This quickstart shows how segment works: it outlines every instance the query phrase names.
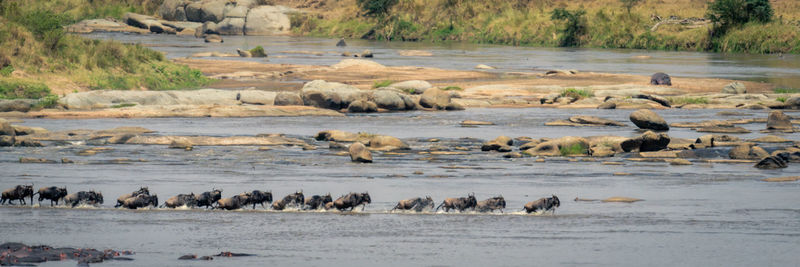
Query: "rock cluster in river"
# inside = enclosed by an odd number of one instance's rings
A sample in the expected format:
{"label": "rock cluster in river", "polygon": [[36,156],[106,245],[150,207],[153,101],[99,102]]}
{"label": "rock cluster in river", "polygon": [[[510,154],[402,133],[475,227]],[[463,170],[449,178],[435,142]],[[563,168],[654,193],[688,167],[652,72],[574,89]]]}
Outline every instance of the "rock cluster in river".
{"label": "rock cluster in river", "polygon": [[292,12],[292,9],[280,6],[259,5],[260,1],[250,0],[229,1],[225,0],[194,0],[190,1],[184,0],[165,0],[159,9],[159,15],[164,19],[170,21],[185,21],[203,23],[200,34],[243,35],[267,35],[287,33],[291,26],[287,13]]}

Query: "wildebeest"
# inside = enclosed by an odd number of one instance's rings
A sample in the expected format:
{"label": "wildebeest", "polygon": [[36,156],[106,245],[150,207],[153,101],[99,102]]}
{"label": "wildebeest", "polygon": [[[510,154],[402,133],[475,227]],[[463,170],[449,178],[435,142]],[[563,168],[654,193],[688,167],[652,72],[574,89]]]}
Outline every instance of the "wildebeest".
{"label": "wildebeest", "polygon": [[363,193],[350,193],[344,196],[340,197],[333,202],[333,205],[337,210],[342,211],[349,209],[351,212],[356,206],[362,205],[362,212],[365,208],[366,204],[371,203],[371,198],[368,192]]}
{"label": "wildebeest", "polygon": [[492,212],[499,209],[502,214],[504,208],[506,207],[506,202],[502,196],[493,197],[482,201],[477,202],[475,209],[479,212]]}
{"label": "wildebeest", "polygon": [[149,195],[150,193],[148,187],[140,187],[140,189],[129,194],[125,194],[121,196],[117,199],[117,204],[113,207],[117,208],[123,205],[125,200],[129,198],[136,197],[140,195]]}
{"label": "wildebeest", "polygon": [[155,208],[158,204],[158,200],[157,195],[146,195],[142,194],[137,196],[125,199],[122,206],[129,209],[134,209],[143,208],[149,206],[151,206]]}
{"label": "wildebeest", "polygon": [[430,210],[434,209],[434,202],[430,196],[426,196],[425,198],[420,198],[420,197],[402,200],[398,202],[398,204],[391,210],[413,210],[419,212],[426,208]]}
{"label": "wildebeest", "polygon": [[217,205],[213,208],[218,209],[233,210],[242,208],[243,206],[247,204],[247,197],[244,195],[236,195],[230,198],[225,198],[219,199],[216,203]]}
{"label": "wildebeest", "polygon": [[197,206],[197,199],[194,193],[189,194],[180,194],[176,196],[171,197],[165,201],[164,206],[171,208],[175,208],[183,206],[192,207]]}
{"label": "wildebeest", "polygon": [[221,196],[222,190],[214,189],[212,189],[212,191],[202,193],[197,199],[197,206],[200,207],[206,207],[206,208],[210,207],[220,199],[221,199]]}
{"label": "wildebeest", "polygon": [[54,186],[49,187],[43,187],[39,189],[37,193],[39,196],[38,200],[40,204],[45,199],[51,200],[51,207],[54,201],[57,206],[59,201],[59,200],[63,199],[68,193],[66,187],[59,188]]}
{"label": "wildebeest", "polygon": [[97,192],[93,191],[82,191],[67,195],[64,199],[65,204],[74,207],[80,204],[95,205],[101,204],[104,202],[102,193]]}
{"label": "wildebeest", "polygon": [[327,194],[322,196],[318,195],[315,195],[310,198],[306,199],[304,205],[303,209],[306,210],[316,210],[321,208],[325,208],[325,204],[332,202],[332,198],[330,194],[330,193]]}
{"label": "wildebeest", "polygon": [[269,205],[270,204],[272,203],[273,199],[271,191],[266,191],[254,190],[248,194],[248,204],[252,204],[252,208],[255,209],[256,204],[260,204],[263,208],[267,208],[264,204],[266,201]]}
{"label": "wildebeest", "polygon": [[560,206],[560,201],[556,195],[552,195],[552,197],[546,198],[541,198],[535,201],[530,202],[524,205],[524,210],[529,213],[540,211],[544,212],[549,211],[555,212],[555,208]]}
{"label": "wildebeest", "polygon": [[0,204],[4,204],[7,200],[9,204],[13,204],[11,202],[15,200],[19,200],[23,204],[27,204],[24,199],[26,197],[30,197],[30,202],[33,203],[33,194],[34,196],[33,188],[33,184],[29,185],[18,185],[13,188],[3,191],[0,197]]}
{"label": "wildebeest", "polygon": [[466,197],[454,198],[447,198],[436,208],[436,212],[437,211],[444,206],[445,212],[449,212],[451,208],[457,210],[461,212],[467,209],[474,209],[477,204],[476,198],[475,200],[474,194],[470,194]]}
{"label": "wildebeest", "polygon": [[304,204],[305,200],[304,196],[302,192],[297,192],[292,194],[291,194],[284,197],[283,199],[276,201],[272,204],[272,208],[275,210],[282,210],[286,208],[286,207],[290,205],[299,206]]}

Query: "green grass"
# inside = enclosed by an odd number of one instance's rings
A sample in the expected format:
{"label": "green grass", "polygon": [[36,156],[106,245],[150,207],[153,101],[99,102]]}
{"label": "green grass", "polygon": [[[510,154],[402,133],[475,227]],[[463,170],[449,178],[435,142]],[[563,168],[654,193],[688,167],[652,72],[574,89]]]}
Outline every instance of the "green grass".
{"label": "green grass", "polygon": [[587,154],[587,147],[580,143],[576,143],[568,146],[563,146],[559,148],[560,154],[563,156],[578,155]]}
{"label": "green grass", "polygon": [[253,57],[267,57],[267,55],[263,47],[259,45],[250,50],[251,53]]}
{"label": "green grass", "polygon": [[442,90],[446,91],[453,90],[459,91],[464,90],[461,87],[457,86],[448,86],[441,89]]}
{"label": "green grass", "polygon": [[10,65],[5,67],[1,69],[0,70],[0,76],[7,77],[9,77],[14,70],[13,66]]}
{"label": "green grass", "polygon": [[709,100],[707,98],[703,97],[670,97],[668,99],[672,105],[676,105],[695,104],[709,104]]}
{"label": "green grass", "polygon": [[571,97],[576,99],[580,99],[587,98],[595,96],[594,95],[592,91],[588,89],[586,89],[568,88],[561,92],[561,96],[564,97]]}
{"label": "green grass", "polygon": [[111,108],[119,108],[132,107],[138,105],[135,103],[124,103],[120,104],[112,105]]}
{"label": "green grass", "polygon": [[775,91],[773,92],[780,94],[791,94],[800,93],[800,88],[776,88],[772,90]]}
{"label": "green grass", "polygon": [[373,84],[372,88],[377,88],[386,87],[395,82],[391,80],[384,80],[382,81],[377,81]]}
{"label": "green grass", "polygon": [[38,99],[50,95],[51,91],[48,86],[40,82],[13,78],[4,78],[0,80],[0,99],[17,99],[21,98],[26,99]]}
{"label": "green grass", "polygon": [[786,102],[787,98],[788,97],[778,97],[777,96],[776,101],[781,102]]}
{"label": "green grass", "polygon": [[52,108],[57,106],[59,98],[58,96],[50,94],[40,99],[38,103],[34,105],[34,109],[48,108]]}

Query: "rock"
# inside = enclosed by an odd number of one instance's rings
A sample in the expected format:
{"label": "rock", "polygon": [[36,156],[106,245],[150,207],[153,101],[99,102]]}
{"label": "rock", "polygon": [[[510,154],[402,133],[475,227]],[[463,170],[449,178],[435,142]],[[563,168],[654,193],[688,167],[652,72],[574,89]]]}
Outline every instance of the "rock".
{"label": "rock", "polygon": [[672,85],[670,76],[667,74],[659,72],[660,73],[656,73],[651,76],[650,84],[653,85],[666,85],[670,86]]}
{"label": "rock", "polygon": [[685,159],[682,159],[678,158],[676,159],[671,159],[667,161],[668,163],[669,161],[670,165],[691,165],[693,164],[689,161]]}
{"label": "rock", "polygon": [[722,89],[722,93],[729,94],[743,94],[747,93],[745,85],[739,82],[734,82],[727,85]]}
{"label": "rock", "polygon": [[574,123],[587,125],[610,126],[618,126],[622,127],[626,126],[625,124],[615,121],[601,118],[592,116],[584,116],[578,115],[580,116],[573,116],[569,118],[569,121]]}
{"label": "rock", "polygon": [[222,43],[225,41],[219,35],[215,34],[206,34],[204,38],[204,42],[209,43]]}
{"label": "rock", "polygon": [[524,156],[521,153],[517,152],[510,152],[512,153],[507,153],[502,156],[505,158],[521,158]]}
{"label": "rock", "polygon": [[351,102],[358,100],[366,99],[366,93],[352,86],[335,82],[328,82],[321,80],[314,80],[314,81],[306,83],[301,91],[301,96],[305,105],[338,110],[349,106]]}
{"label": "rock", "polygon": [[745,145],[740,145],[730,150],[729,155],[730,159],[761,159],[770,156],[770,154],[762,148],[757,146]]}
{"label": "rock", "polygon": [[16,130],[7,120],[0,118],[0,135],[7,136],[16,136]]}
{"label": "rock", "polygon": [[793,142],[792,140],[786,139],[782,137],[770,135],[766,136],[760,137],[754,139],[748,140],[752,142],[767,143],[782,143]]}
{"label": "rock", "polygon": [[543,142],[532,148],[521,153],[531,156],[566,156],[589,155],[590,143],[585,138],[569,136]]}
{"label": "rock", "polygon": [[371,149],[376,150],[386,150],[405,149],[409,149],[409,146],[401,140],[395,137],[383,135],[378,135],[373,137],[369,139],[368,145]]}
{"label": "rock", "polygon": [[366,49],[368,50],[361,51],[363,52],[358,56],[365,58],[372,58],[373,56],[373,52],[372,54],[371,50]]}
{"label": "rock", "polygon": [[273,104],[277,106],[285,106],[294,105],[301,106],[304,104],[302,99],[297,93],[289,92],[280,92],[274,95],[274,97]]}
{"label": "rock", "polygon": [[422,94],[428,89],[432,87],[432,86],[429,82],[421,80],[411,80],[407,81],[399,82],[389,85],[389,87],[397,89],[413,94]]}
{"label": "rock", "polygon": [[244,35],[245,22],[245,18],[232,17],[228,17],[217,23],[216,28],[216,32],[221,35]]}
{"label": "rock", "polygon": [[790,117],[785,114],[781,111],[771,111],[768,117],[767,126],[767,130],[792,130],[793,128]]}
{"label": "rock", "polygon": [[638,99],[644,99],[652,101],[657,103],[665,107],[671,107],[671,104],[669,100],[665,98],[656,95],[636,94],[632,96],[631,97],[631,98]]}
{"label": "rock", "polygon": [[449,111],[458,111],[465,110],[465,109],[461,104],[453,102],[451,102],[445,106],[444,110]]}
{"label": "rock", "polygon": [[762,179],[761,181],[768,182],[792,182],[800,180],[800,176],[791,176],[787,177],[775,177]]}
{"label": "rock", "polygon": [[370,151],[362,144],[358,142],[356,142],[349,146],[349,152],[351,159],[351,161],[355,162],[366,163],[372,163],[373,161]]}
{"label": "rock", "polygon": [[186,20],[186,15],[185,8],[189,1],[183,0],[165,0],[161,5],[158,10],[160,17],[166,20],[173,21],[182,21]]}
{"label": "rock", "polygon": [[237,52],[240,57],[244,57],[248,58],[253,56],[252,55],[250,51],[248,51],[242,50],[237,48]]}
{"label": "rock", "polygon": [[4,135],[0,136],[0,147],[6,147],[13,146],[15,143],[15,137],[13,136]]}
{"label": "rock", "polygon": [[475,69],[479,69],[488,70],[496,69],[497,68],[488,65],[480,64],[476,66],[475,65]]}
{"label": "rock", "polygon": [[41,142],[33,140],[20,140],[22,141],[17,140],[19,141],[15,143],[15,146],[24,147],[42,147],[44,146]]}
{"label": "rock", "polygon": [[277,94],[276,92],[265,91],[259,90],[244,90],[239,93],[238,98],[241,102],[245,104],[258,105],[274,105]]}
{"label": "rock", "polygon": [[785,161],[778,157],[773,156],[769,156],[764,158],[755,165],[754,167],[761,169],[772,169],[785,168],[787,167],[787,163]]}
{"label": "rock", "polygon": [[695,144],[700,144],[704,147],[714,147],[714,142],[715,140],[714,135],[705,135],[700,137],[695,140]]}
{"label": "rock", "polygon": [[653,130],[658,131],[665,131],[669,130],[669,127],[663,118],[656,113],[650,110],[646,109],[640,109],[635,111],[630,114],[630,119],[635,125],[641,129]]}
{"label": "rock", "polygon": [[250,8],[247,6],[236,3],[236,5],[226,5],[224,9],[223,10],[223,17],[226,18],[240,18],[245,19]]}
{"label": "rock", "polygon": [[136,134],[130,133],[126,133],[128,134],[123,134],[112,136],[112,137],[108,139],[108,143],[111,144],[123,144],[125,143],[132,138],[136,136]]}
{"label": "rock", "polygon": [[485,121],[466,120],[465,120],[460,123],[461,126],[484,126],[495,125],[494,123]]}
{"label": "rock", "polygon": [[450,102],[450,96],[447,92],[440,90],[436,88],[432,88],[426,90],[421,96],[419,103],[422,107],[441,110],[445,108]]}
{"label": "rock", "polygon": [[592,146],[591,148],[590,146],[589,154],[594,157],[610,157],[615,155],[617,153],[611,147],[605,146]]}
{"label": "rock", "polygon": [[42,158],[34,158],[20,157],[19,160],[20,163],[57,163],[56,161]]}
{"label": "rock", "polygon": [[670,138],[667,134],[663,133],[657,133],[650,131],[648,131],[638,137],[628,139],[620,143],[621,148],[626,152],[630,152],[637,151],[641,152],[656,151],[666,149],[670,142]]}
{"label": "rock", "polygon": [[21,136],[35,134],[44,134],[49,132],[49,131],[43,128],[39,127],[31,127],[15,125],[12,125],[13,128],[16,136]]}
{"label": "rock", "polygon": [[616,103],[612,101],[606,101],[597,106],[597,109],[615,109],[616,107]]}
{"label": "rock", "polygon": [[16,99],[12,100],[0,99],[0,112],[10,112],[14,111],[23,112],[29,112],[33,105],[38,104],[38,100],[28,99]]}
{"label": "rock", "polygon": [[378,107],[375,103],[371,101],[361,100],[357,100],[350,103],[350,104],[347,108],[348,112],[355,113],[365,113],[376,112],[378,111]]}
{"label": "rock", "polygon": [[325,130],[327,131],[322,131],[318,133],[315,137],[316,140],[321,141],[328,141],[351,142],[356,142],[359,138],[359,134],[337,130]]}
{"label": "rock", "polygon": [[513,139],[507,136],[500,136],[496,138],[483,144],[481,148],[482,151],[499,151],[500,148],[505,147],[511,146],[513,143]]}
{"label": "rock", "polygon": [[177,139],[171,142],[168,148],[177,149],[183,149],[188,151],[193,149],[193,147],[192,143],[187,140],[181,139]]}
{"label": "rock", "polygon": [[291,27],[289,18],[280,7],[274,6],[259,6],[254,8],[253,8],[247,13],[246,22],[244,26],[244,35],[267,35],[287,33]]}
{"label": "rock", "polygon": [[340,150],[347,149],[348,147],[347,145],[333,141],[330,141],[329,144],[329,149],[334,150]]}
{"label": "rock", "polygon": [[[224,10],[226,6],[230,1],[226,0],[205,0],[200,2],[202,3],[199,12],[200,22],[204,22],[209,21],[217,23],[224,19]],[[188,12],[187,17],[188,19]]]}
{"label": "rock", "polygon": [[372,93],[370,99],[380,108],[394,111],[401,110],[405,110],[406,108],[404,99],[397,92],[390,90],[377,90]]}
{"label": "rock", "polygon": [[337,47],[346,47],[347,45],[344,39],[343,38],[339,40],[336,44]]}
{"label": "rock", "polygon": [[800,109],[800,97],[791,97],[784,101],[784,107],[788,109]]}
{"label": "rock", "polygon": [[418,109],[418,103],[417,105],[418,100],[416,100],[411,96],[403,94],[399,94],[399,96],[403,99],[406,110],[414,110]]}
{"label": "rock", "polygon": [[74,163],[74,161],[70,159],[66,158],[62,158],[61,161],[62,164],[69,164]]}
{"label": "rock", "polygon": [[737,105],[738,110],[739,109],[758,110],[762,110],[769,109],[769,108],[763,105],[759,104],[746,104],[742,105]]}

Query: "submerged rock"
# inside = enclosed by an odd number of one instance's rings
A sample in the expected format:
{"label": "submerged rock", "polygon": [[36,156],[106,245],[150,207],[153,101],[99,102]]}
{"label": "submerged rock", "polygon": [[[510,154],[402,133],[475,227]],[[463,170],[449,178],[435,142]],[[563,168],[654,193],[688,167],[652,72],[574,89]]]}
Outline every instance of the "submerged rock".
{"label": "submerged rock", "polygon": [[764,158],[755,165],[754,167],[761,169],[773,169],[786,168],[787,164],[784,160],[779,157],[773,156],[769,156]]}
{"label": "submerged rock", "polygon": [[781,111],[771,111],[768,117],[767,126],[767,130],[792,130],[793,126],[790,118],[786,114]]}

